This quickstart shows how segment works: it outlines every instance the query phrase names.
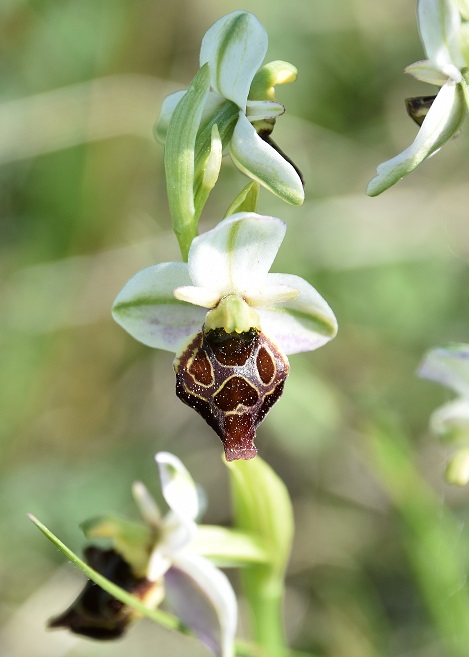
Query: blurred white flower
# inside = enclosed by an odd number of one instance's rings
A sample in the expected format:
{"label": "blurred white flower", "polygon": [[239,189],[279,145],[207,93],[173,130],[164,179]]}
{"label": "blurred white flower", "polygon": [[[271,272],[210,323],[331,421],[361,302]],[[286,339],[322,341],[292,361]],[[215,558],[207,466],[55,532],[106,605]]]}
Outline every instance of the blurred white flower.
{"label": "blurred white flower", "polygon": [[433,412],[430,423],[432,429],[443,441],[456,446],[457,450],[449,462],[446,474],[447,480],[451,483],[463,485],[469,482],[469,345],[463,344],[455,344],[447,347],[440,347],[430,350],[423,359],[418,371],[420,377],[435,381],[449,388],[458,394],[457,399],[442,406]]}
{"label": "blurred white flower", "polygon": [[[370,196],[378,195],[412,172],[419,164],[439,150],[441,146],[457,133],[467,113],[469,105],[469,92],[463,69],[467,67],[462,51],[463,32],[461,26],[461,17],[457,3],[452,0],[418,0],[418,20],[421,39],[428,59],[414,63],[406,68],[406,72],[412,74],[416,79],[441,87],[428,110],[429,98],[424,111],[419,117],[415,117],[418,123],[424,117],[420,130],[412,145],[395,157],[379,165],[377,169],[377,176],[370,181],[367,192]],[[412,102],[420,99],[408,99]]]}

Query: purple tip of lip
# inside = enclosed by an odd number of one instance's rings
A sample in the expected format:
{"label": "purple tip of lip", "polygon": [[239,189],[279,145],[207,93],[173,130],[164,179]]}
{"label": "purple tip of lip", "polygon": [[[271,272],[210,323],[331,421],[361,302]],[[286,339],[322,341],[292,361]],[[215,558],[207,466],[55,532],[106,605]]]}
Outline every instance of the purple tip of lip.
{"label": "purple tip of lip", "polygon": [[227,461],[230,462],[236,460],[249,460],[253,458],[257,455],[258,451],[256,448],[232,449],[227,448],[225,451],[225,456]]}

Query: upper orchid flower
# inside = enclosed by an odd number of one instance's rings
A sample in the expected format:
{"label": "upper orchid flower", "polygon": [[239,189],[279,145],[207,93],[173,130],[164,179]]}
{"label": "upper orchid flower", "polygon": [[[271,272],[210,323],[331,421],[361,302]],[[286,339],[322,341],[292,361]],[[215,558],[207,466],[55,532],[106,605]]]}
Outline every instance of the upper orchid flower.
{"label": "upper orchid flower", "polygon": [[[165,596],[181,621],[186,625],[218,656],[232,657],[237,621],[237,605],[233,590],[226,576],[209,561],[195,552],[191,545],[197,529],[195,521],[200,512],[196,486],[191,476],[179,459],[170,453],[161,452],[156,455],[160,476],[162,493],[170,511],[163,517],[155,501],[142,483],[134,483],[133,494],[146,525],[115,517],[99,517],[82,524],[88,538],[109,538],[113,540],[113,549],[105,550],[95,547],[87,548],[86,555],[91,565],[114,582],[144,600],[147,606],[157,606]],[[51,627],[68,627],[74,632],[95,638],[114,638],[121,635],[127,624],[136,614],[93,584],[88,584],[76,602],[63,614],[51,621]]]}
{"label": "upper orchid flower", "polygon": [[[411,64],[406,70],[417,79],[441,87],[433,102],[431,97],[426,97],[422,107],[421,99],[408,99],[409,114],[422,126],[413,144],[397,156],[379,165],[377,169],[377,176],[370,181],[367,192],[370,196],[378,195],[412,172],[420,163],[438,151],[441,146],[457,133],[467,113],[469,106],[469,91],[464,69],[467,65],[463,55],[464,41],[466,37],[461,27],[461,17],[457,4],[454,0],[418,0],[418,19],[421,38],[428,59]],[[417,103],[418,114],[413,113]]]}
{"label": "upper orchid flower", "polygon": [[287,229],[281,220],[252,213],[238,213],[224,220],[212,230],[195,238],[189,252],[188,263],[164,263],[147,268],[132,278],[118,295],[113,308],[114,318],[135,338],[147,345],[176,352],[177,394],[203,416],[223,440],[227,459],[252,458],[256,453],[253,440],[257,426],[280,395],[288,372],[288,361],[285,355],[316,349],[334,337],[338,327],[333,312],[316,290],[303,279],[293,275],[268,273]]}
{"label": "upper orchid flower", "polygon": [[[223,149],[229,144],[229,151],[234,162],[241,171],[289,203],[299,206],[304,200],[303,184],[297,169],[269,139],[276,117],[284,113],[284,107],[275,101],[274,85],[296,80],[297,69],[287,62],[275,61],[261,67],[268,45],[267,33],[254,15],[243,11],[238,11],[229,14],[216,22],[203,37],[200,55],[200,66],[209,65],[211,90],[207,95],[198,132],[199,136],[205,133],[210,137],[210,128],[216,125],[222,140]],[[179,91],[165,98],[156,128],[156,135],[161,141],[165,141],[168,127],[177,105],[187,91]]]}
{"label": "upper orchid flower", "polygon": [[446,347],[441,347],[433,349],[426,355],[419,369],[419,376],[435,381],[450,388],[458,394],[458,398],[444,405],[435,411],[431,417],[431,427],[444,441],[456,445],[458,449],[449,462],[446,474],[447,480],[451,483],[463,485],[469,482],[469,345],[463,344],[457,344]]}

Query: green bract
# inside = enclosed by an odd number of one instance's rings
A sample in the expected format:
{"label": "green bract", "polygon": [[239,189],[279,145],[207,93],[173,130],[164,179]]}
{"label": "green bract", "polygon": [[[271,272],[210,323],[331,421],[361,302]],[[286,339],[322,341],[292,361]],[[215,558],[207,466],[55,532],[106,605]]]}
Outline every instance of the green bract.
{"label": "green bract", "polygon": [[379,165],[377,169],[377,176],[370,181],[367,192],[370,196],[378,195],[412,172],[420,163],[438,151],[441,146],[457,133],[467,113],[469,106],[469,92],[464,70],[467,65],[463,55],[464,37],[461,25],[461,17],[456,3],[451,0],[418,0],[418,18],[421,37],[428,59],[411,65],[405,69],[417,79],[441,87],[424,120],[415,141],[399,155]]}
{"label": "green bract", "polygon": [[[183,256],[187,257],[188,245],[196,232],[197,222],[208,195],[216,180],[220,163],[220,149],[228,149],[235,164],[241,171],[290,204],[300,205],[305,197],[301,179],[295,168],[268,140],[276,118],[284,112],[284,107],[275,101],[274,85],[296,80],[296,68],[286,62],[276,61],[261,67],[267,48],[267,34],[255,16],[247,12],[239,11],[223,17],[210,28],[203,38],[200,55],[201,68],[187,91],[176,92],[165,99],[156,128],[156,138],[166,143],[165,159],[170,206],[179,240],[182,232],[188,231],[190,237],[183,241]],[[219,139],[215,156],[212,128],[217,125]],[[208,165],[212,169],[208,181],[205,175]]]}
{"label": "green bract", "polygon": [[259,641],[270,649],[265,654],[278,655],[278,645],[283,642],[281,617],[271,616],[269,625],[265,626],[259,620],[262,616],[265,606],[270,605],[279,612],[281,608],[284,588],[283,579],[290,552],[294,528],[292,504],[286,486],[265,461],[258,457],[250,461],[237,461],[229,465],[232,493],[237,527],[259,535],[269,549],[270,561],[265,564],[254,565],[241,573],[247,600],[256,623],[254,630]]}

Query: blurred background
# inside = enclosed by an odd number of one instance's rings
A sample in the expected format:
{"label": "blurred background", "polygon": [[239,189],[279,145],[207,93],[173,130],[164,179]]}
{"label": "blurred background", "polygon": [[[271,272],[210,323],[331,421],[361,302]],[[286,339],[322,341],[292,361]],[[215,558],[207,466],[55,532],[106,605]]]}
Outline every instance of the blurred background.
{"label": "blurred background", "polygon": [[[227,12],[242,8],[256,13],[270,36],[267,59],[285,59],[299,67],[298,81],[277,90],[288,111],[277,123],[274,138],[304,172],[307,200],[299,210],[262,191],[259,211],[288,221],[287,236],[273,268],[308,278],[328,301],[339,319],[339,337],[316,353],[293,356],[285,394],[258,432],[258,450],[285,481],[292,495],[297,529],[287,583],[286,619],[291,645],[319,657],[438,657],[468,654],[456,644],[469,636],[467,492],[444,485],[442,478],[448,453],[427,430],[430,412],[451,397],[451,393],[414,375],[426,349],[452,341],[468,341],[469,174],[467,130],[408,178],[374,200],[363,193],[378,164],[408,147],[418,131],[404,110],[404,97],[435,93],[433,89],[402,74],[405,66],[423,57],[416,24],[414,2],[357,0],[246,0],[241,7],[232,0],[3,0],[0,5],[0,123],[1,319],[0,342],[0,654],[9,657],[96,657],[132,655],[208,655],[199,644],[143,620],[120,642],[104,645],[45,630],[46,619],[66,608],[84,580],[25,518],[33,512],[76,552],[85,544],[77,524],[106,510],[135,515],[129,487],[136,478],[159,490],[153,456],[157,450],[175,451],[208,494],[207,523],[230,524],[229,486],[218,440],[199,417],[177,400],[173,391],[172,353],[154,351],[134,341],[111,320],[110,307],[121,286],[139,269],[157,262],[180,259],[166,203],[162,147],[152,139],[152,127],[165,94],[187,86],[197,69],[200,40],[210,25]],[[211,228],[247,181],[227,160],[204,214],[202,229]]]}

